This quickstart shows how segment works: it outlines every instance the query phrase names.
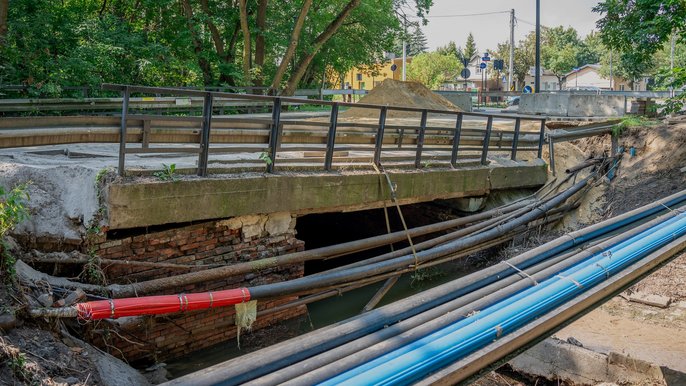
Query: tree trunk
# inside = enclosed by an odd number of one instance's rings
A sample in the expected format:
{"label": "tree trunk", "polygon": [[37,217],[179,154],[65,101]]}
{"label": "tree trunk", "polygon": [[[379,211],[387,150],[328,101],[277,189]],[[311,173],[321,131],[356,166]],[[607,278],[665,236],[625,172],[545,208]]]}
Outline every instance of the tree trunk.
{"label": "tree trunk", "polygon": [[337,31],[340,28],[344,21],[355,8],[359,6],[361,0],[350,0],[340,13],[336,17],[315,40],[309,53],[302,57],[301,59],[295,67],[289,79],[285,88],[282,93],[282,95],[293,95],[300,80],[314,57],[321,48]]}
{"label": "tree trunk", "polygon": [[213,83],[214,78],[212,73],[211,66],[207,59],[202,56],[202,43],[198,36],[193,23],[194,18],[192,8],[188,0],[180,0],[187,20],[188,27],[191,32],[194,50],[198,60],[198,64],[203,74],[203,81],[205,85],[209,85]]}
{"label": "tree trunk", "polygon": [[[208,0],[201,0],[200,3],[203,11],[206,15],[206,20],[207,26],[210,32],[215,49],[219,58],[226,63],[233,63],[235,58],[234,52],[235,48],[235,40],[240,26],[237,22],[227,50],[223,39],[219,30],[212,20],[212,14],[209,8]],[[222,83],[227,83],[230,85],[235,85],[236,81],[233,76],[220,71],[219,80]]]}
{"label": "tree trunk", "polygon": [[313,0],[304,0],[300,13],[296,21],[296,23],[292,32],[288,47],[274,76],[270,89],[270,94],[280,89],[280,85],[287,68],[295,52],[304,22]]}
{"label": "tree trunk", "polygon": [[266,16],[268,4],[268,0],[258,0],[258,9],[256,23],[257,30],[256,33],[255,42],[254,65],[261,71],[254,81],[255,85],[259,87],[263,86],[263,82],[264,76],[262,72],[265,58],[265,42],[264,33],[266,29]]}
{"label": "tree trunk", "polygon": [[0,0],[0,45],[4,45],[4,44],[8,29],[8,18],[9,0]]}
{"label": "tree trunk", "polygon": [[240,24],[244,39],[243,56],[243,70],[244,82],[247,86],[251,84],[251,80],[250,71],[252,67],[251,42],[250,32],[248,23],[247,6],[247,0],[239,0]]}

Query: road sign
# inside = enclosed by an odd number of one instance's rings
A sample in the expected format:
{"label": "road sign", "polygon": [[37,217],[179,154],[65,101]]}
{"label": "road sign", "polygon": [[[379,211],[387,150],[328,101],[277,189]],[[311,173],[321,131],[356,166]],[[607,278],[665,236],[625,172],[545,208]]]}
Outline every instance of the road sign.
{"label": "road sign", "polygon": [[393,71],[393,72],[397,70],[397,66],[396,64],[392,64],[391,68],[390,66],[391,71]]}
{"label": "road sign", "polygon": [[481,63],[480,66],[481,69],[485,69],[487,66],[487,64],[485,63]]}
{"label": "road sign", "polygon": [[461,71],[461,77],[465,79],[469,78],[469,77],[471,74],[469,69],[466,68]]}
{"label": "road sign", "polygon": [[494,69],[499,70],[503,70],[504,66],[504,60],[500,59],[497,59],[493,61],[493,63]]}
{"label": "road sign", "polygon": [[486,62],[491,60],[492,59],[488,56],[484,56],[483,58],[482,56],[482,61]]}
{"label": "road sign", "polygon": [[526,85],[522,90],[523,93],[527,93],[528,94],[533,92],[533,90],[531,86],[530,85]]}

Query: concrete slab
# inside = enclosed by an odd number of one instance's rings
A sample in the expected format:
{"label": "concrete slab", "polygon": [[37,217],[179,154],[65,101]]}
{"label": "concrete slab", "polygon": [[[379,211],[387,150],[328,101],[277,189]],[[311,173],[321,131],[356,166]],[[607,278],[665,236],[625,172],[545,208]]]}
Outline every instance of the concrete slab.
{"label": "concrete slab", "polygon": [[[284,212],[299,214],[372,209],[391,204],[387,186],[375,172],[352,172],[324,173],[290,173],[271,175],[257,173],[217,176],[210,178],[189,178],[174,182],[164,182],[147,179],[114,183],[109,186],[107,206],[110,229],[119,229],[238,216],[247,214]],[[391,180],[397,187],[398,202],[406,204],[453,198],[485,196],[493,189],[524,188],[542,186],[547,178],[546,165],[541,159],[527,162],[495,161],[488,166],[469,167],[460,169],[398,170],[389,172]]]}
{"label": "concrete slab", "polygon": [[519,113],[524,114],[572,117],[593,117],[624,116],[624,97],[612,95],[559,94],[551,93],[542,93],[540,94],[522,94],[520,101]]}

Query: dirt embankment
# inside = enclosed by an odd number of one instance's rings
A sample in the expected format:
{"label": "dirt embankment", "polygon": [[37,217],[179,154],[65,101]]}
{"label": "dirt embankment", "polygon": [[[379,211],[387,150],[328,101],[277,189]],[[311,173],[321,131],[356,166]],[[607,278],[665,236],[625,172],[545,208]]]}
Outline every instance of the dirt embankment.
{"label": "dirt embankment", "polygon": [[[444,97],[433,92],[421,83],[413,82],[406,82],[389,79],[386,79],[358,101],[362,104],[386,105],[408,107],[422,108],[438,110],[463,111]],[[344,119],[360,118],[378,118],[380,112],[376,109],[367,109],[354,107],[339,115]],[[390,110],[387,116],[389,118],[407,118],[420,117],[417,112],[396,111]]]}
{"label": "dirt embankment", "polygon": [[[622,296],[616,297],[556,334],[561,339],[574,338],[589,348],[603,353],[616,352],[653,363],[661,367],[667,384],[685,384],[686,380],[686,343],[686,252],[682,254],[632,287]],[[606,182],[590,191],[589,198],[594,202],[587,212],[580,211],[576,220],[580,223],[593,223],[616,216],[674,193],[686,189],[686,117],[655,126],[630,128],[619,137],[619,145],[625,152],[615,177],[610,183]],[[561,147],[588,158],[598,156],[610,149],[610,135],[579,140]],[[635,299],[631,294],[659,297],[669,305],[663,308],[648,305],[628,299]],[[563,166],[566,162],[561,155],[559,165]]]}

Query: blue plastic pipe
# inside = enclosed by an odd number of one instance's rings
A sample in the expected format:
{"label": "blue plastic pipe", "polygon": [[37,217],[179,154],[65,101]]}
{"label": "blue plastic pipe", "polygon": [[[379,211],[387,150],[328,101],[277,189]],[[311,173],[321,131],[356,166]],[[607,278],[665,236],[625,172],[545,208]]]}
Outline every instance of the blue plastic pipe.
{"label": "blue plastic pipe", "polygon": [[405,384],[421,378],[441,367],[451,363],[502,336],[517,329],[604,280],[608,277],[662,246],[686,233],[686,214],[681,214],[638,235],[563,272],[559,275],[488,308],[473,317],[463,320],[421,340],[423,344],[412,342],[410,350],[404,347],[326,381],[325,385],[334,384]]}
{"label": "blue plastic pipe", "polygon": [[[488,307],[477,314],[471,317],[460,320],[435,332],[380,357],[356,368],[360,372],[368,370],[377,366],[382,363],[411,351],[427,343],[451,333],[456,330],[481,319],[490,314],[498,310],[496,307]],[[596,263],[608,253],[613,254],[625,247],[679,220],[678,216],[674,216],[650,228],[609,248],[602,253],[596,254],[568,269],[557,274],[561,276],[568,276],[592,264]],[[521,299],[555,282],[555,280],[547,280],[533,287],[530,287],[499,302],[500,307],[504,307]],[[331,380],[332,383],[326,382],[322,384],[326,385],[335,384],[345,379],[344,374]],[[354,376],[349,371],[348,376]]]}

